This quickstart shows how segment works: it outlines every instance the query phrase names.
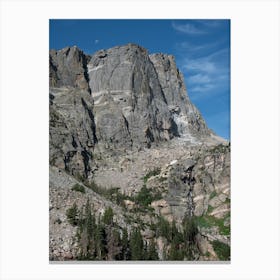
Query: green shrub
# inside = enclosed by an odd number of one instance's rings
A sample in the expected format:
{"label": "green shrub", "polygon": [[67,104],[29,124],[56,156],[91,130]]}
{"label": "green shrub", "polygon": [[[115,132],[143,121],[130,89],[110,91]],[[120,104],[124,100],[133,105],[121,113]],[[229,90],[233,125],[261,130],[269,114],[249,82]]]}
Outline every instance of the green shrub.
{"label": "green shrub", "polygon": [[76,226],[78,225],[79,218],[78,220],[79,213],[76,203],[74,203],[72,207],[68,209],[67,208],[66,215],[68,220],[71,225]]}
{"label": "green shrub", "polygon": [[166,238],[167,240],[171,241],[172,235],[172,228],[170,224],[166,219],[161,216],[159,216],[158,222],[156,228],[156,235],[157,237],[161,236]]}
{"label": "green shrub", "polygon": [[77,173],[75,176],[78,181],[85,182],[86,179],[83,174]]}
{"label": "green shrub", "polygon": [[146,253],[145,260],[159,260],[158,253],[157,251],[155,241],[154,243],[153,239],[149,245],[147,245],[147,249]]}
{"label": "green shrub", "polygon": [[224,226],[224,221],[227,216],[228,218],[228,215],[224,216],[226,217],[222,219],[218,219],[212,216],[204,215],[206,216],[196,217],[195,219],[198,226],[208,228],[213,226],[217,226],[219,229],[220,234],[225,235],[230,235],[230,227],[228,226]]}
{"label": "green shrub", "polygon": [[134,201],[141,205],[146,207],[147,206],[153,201],[153,198],[150,190],[144,185],[139,192],[135,197]]}
{"label": "green shrub", "polygon": [[155,168],[155,169],[150,171],[143,177],[144,183],[145,185],[146,183],[148,180],[148,179],[152,177],[160,174],[161,169],[159,168]]}
{"label": "green shrub", "polygon": [[134,260],[143,260],[144,258],[144,245],[142,237],[139,229],[138,228],[134,228],[131,233],[130,239],[130,243],[131,259]]}
{"label": "green shrub", "polygon": [[79,184],[75,184],[71,189],[72,190],[83,193],[85,193],[85,189],[84,186],[83,186]]}
{"label": "green shrub", "polygon": [[212,243],[214,251],[215,251],[217,255],[220,260],[230,260],[230,247],[228,245],[221,242],[217,240],[214,240]]}
{"label": "green shrub", "polygon": [[169,253],[167,259],[171,261],[182,261],[184,258],[184,253],[182,249],[181,249],[179,245],[174,244],[174,242],[172,242],[171,245]]}
{"label": "green shrub", "polygon": [[191,217],[185,216],[183,220],[183,229],[184,239],[188,242],[194,244],[195,242],[195,237],[198,232],[197,222],[195,218]]}
{"label": "green shrub", "polygon": [[201,227],[207,228],[213,226],[209,221],[207,218],[209,216],[199,216],[201,217],[196,217],[196,221],[198,226]]}
{"label": "green shrub", "polygon": [[144,185],[139,192],[132,200],[136,202],[138,204],[146,209],[147,210],[152,211],[154,210],[150,207],[148,206],[152,203],[150,202],[161,199],[162,197],[161,193],[157,192],[153,192],[152,190],[147,188],[146,185]]}
{"label": "green shrub", "polygon": [[210,205],[208,205],[207,214],[211,213],[214,209],[215,208]]}
{"label": "green shrub", "polygon": [[94,181],[90,183],[88,182],[87,181],[86,186],[95,192],[104,197],[112,201],[121,206],[123,206],[123,200],[127,199],[131,200],[132,199],[128,196],[123,194],[119,191],[119,188],[104,188],[97,185]]}
{"label": "green shrub", "polygon": [[231,199],[230,198],[226,198],[225,203],[230,203],[231,201]]}
{"label": "green shrub", "polygon": [[227,150],[229,146],[223,145],[224,144],[220,144],[216,146],[209,152],[216,153],[216,154],[219,153],[223,153]]}
{"label": "green shrub", "polygon": [[107,207],[102,218],[102,221],[104,224],[111,225],[113,224],[113,219],[114,215],[113,210],[110,206],[108,209]]}
{"label": "green shrub", "polygon": [[216,191],[213,191],[210,195],[209,199],[210,199],[214,198],[217,194]]}

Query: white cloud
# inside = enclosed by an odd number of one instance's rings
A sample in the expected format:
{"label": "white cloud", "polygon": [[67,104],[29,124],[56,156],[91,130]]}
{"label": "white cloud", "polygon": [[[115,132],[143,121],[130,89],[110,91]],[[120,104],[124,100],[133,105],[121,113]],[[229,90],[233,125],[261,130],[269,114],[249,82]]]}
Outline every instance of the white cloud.
{"label": "white cloud", "polygon": [[224,49],[221,49],[207,56],[205,56],[197,58],[184,58],[180,63],[183,70],[183,71],[188,72],[193,75],[195,74],[199,74],[203,73],[209,75],[227,75],[229,70],[228,68],[229,66],[229,55],[228,50]]}
{"label": "white cloud", "polygon": [[199,85],[191,88],[192,93],[199,93],[204,92],[210,90],[214,88],[214,85],[210,83],[206,84],[203,84],[205,85],[201,84]]}
{"label": "white cloud", "polygon": [[197,22],[205,26],[205,27],[212,28],[217,28],[221,26],[221,24],[226,20],[216,20],[212,19],[214,20],[197,20]]}
{"label": "white cloud", "polygon": [[228,54],[224,48],[212,54],[207,56],[196,58],[185,58],[179,63],[185,75],[188,91],[190,94],[194,93],[193,97],[196,99],[201,98],[206,95],[215,94],[220,91],[219,89],[229,87],[229,73]]}
{"label": "white cloud", "polygon": [[207,73],[213,73],[217,71],[215,63],[206,59],[190,59],[192,60],[187,60],[186,59],[185,64],[183,67],[186,71],[191,71],[189,72],[195,71]]}
{"label": "white cloud", "polygon": [[95,39],[94,43],[97,44],[99,43],[99,40],[97,39]]}
{"label": "white cloud", "polygon": [[189,84],[190,83],[198,84],[197,83],[203,84],[211,82],[211,80],[208,75],[199,74],[195,74],[195,75],[190,76],[188,80]]}
{"label": "white cloud", "polygon": [[204,34],[207,33],[203,30],[198,28],[193,24],[189,23],[183,24],[177,24],[173,22],[172,23],[172,27],[176,30],[183,33],[191,35],[197,35]]}
{"label": "white cloud", "polygon": [[183,52],[188,52],[189,56],[191,54],[196,54],[200,52],[200,53],[211,50],[215,49],[222,41],[217,41],[213,43],[210,43],[198,45],[193,44],[187,41],[184,42],[178,43],[177,43],[175,47],[180,52],[185,51]]}

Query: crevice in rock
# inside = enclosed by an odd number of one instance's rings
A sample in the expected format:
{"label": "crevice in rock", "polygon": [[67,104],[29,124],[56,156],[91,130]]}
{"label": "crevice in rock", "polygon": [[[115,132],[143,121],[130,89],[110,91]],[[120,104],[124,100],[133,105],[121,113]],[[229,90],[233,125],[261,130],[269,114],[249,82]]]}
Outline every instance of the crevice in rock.
{"label": "crevice in rock", "polygon": [[[159,85],[162,97],[165,103],[168,104],[167,101],[167,100],[164,93],[163,89],[159,81],[158,85]],[[150,58],[149,56],[149,60],[152,66],[157,80],[160,81],[160,79],[159,79],[157,71],[151,59]]]}
{"label": "crevice in rock", "polygon": [[70,151],[66,153],[64,157],[64,168],[66,172],[68,172],[73,175],[73,170],[70,170],[70,164],[71,160],[77,152],[75,151]]}
{"label": "crevice in rock", "polygon": [[188,186],[186,187],[187,191],[186,197],[187,203],[187,214],[190,218],[191,217],[194,215],[195,204],[193,200],[193,193],[194,185],[196,181],[193,175],[193,171],[194,165],[187,168],[184,173],[184,176],[181,177],[181,180]]}
{"label": "crevice in rock", "polygon": [[72,134],[72,146],[76,149],[78,146],[76,141],[75,140],[74,136]]}
{"label": "crevice in rock", "polygon": [[150,129],[151,128],[146,128],[145,133],[146,138],[150,141],[148,142],[154,142],[154,140],[155,140],[153,135]]}
{"label": "crevice in rock", "polygon": [[83,159],[84,167],[84,173],[86,178],[88,177],[88,173],[92,170],[91,169],[89,165],[89,162],[91,158],[91,154],[85,150],[84,149],[81,153]]}
{"label": "crevice in rock", "polygon": [[96,142],[97,144],[98,140],[96,136],[96,129],[95,120],[94,116],[92,112],[85,101],[83,100],[85,99],[81,98],[81,101],[84,108],[87,112],[91,120],[91,124],[90,124],[92,132],[93,132],[93,140],[95,144]]}
{"label": "crevice in rock", "polygon": [[89,85],[89,80],[90,82],[88,71],[88,67],[87,65],[90,59],[90,56],[85,56],[87,55],[82,54],[82,64],[84,71],[84,73],[83,73],[88,86],[88,90],[91,95],[91,89]]}
{"label": "crevice in rock", "polygon": [[126,129],[129,135],[131,144],[131,148],[133,145],[133,141],[130,130],[129,125],[129,123],[123,114],[122,115]]}

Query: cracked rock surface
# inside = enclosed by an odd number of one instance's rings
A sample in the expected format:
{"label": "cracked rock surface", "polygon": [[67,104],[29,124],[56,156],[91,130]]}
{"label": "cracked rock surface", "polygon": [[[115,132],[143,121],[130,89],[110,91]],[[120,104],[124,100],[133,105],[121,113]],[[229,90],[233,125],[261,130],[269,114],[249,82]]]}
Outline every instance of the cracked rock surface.
{"label": "cracked rock surface", "polygon": [[[127,226],[129,232],[136,224],[141,224],[141,234],[148,243],[151,239],[155,242],[160,260],[164,260],[164,250],[170,250],[170,245],[164,237],[157,237],[152,225],[160,215],[170,222],[174,221],[180,229],[185,214],[196,218],[199,231],[196,236],[197,248],[195,260],[219,260],[219,256],[215,250],[215,240],[230,247],[230,146],[228,142],[214,134],[207,126],[200,113],[189,99],[182,74],[178,69],[173,56],[164,54],[150,54],[142,47],[133,43],[95,52],[91,57],[75,47],[67,47],[61,50],[51,50],[49,55],[50,115],[49,121],[50,205],[50,260],[76,260],[79,253],[77,241],[77,229],[67,221],[66,212],[75,202],[80,210],[88,200],[93,203],[96,217],[103,214],[106,208],[111,207],[115,213],[114,218],[120,229]],[[143,185],[160,196],[152,200],[147,211],[140,211],[134,199],[140,191]],[[102,189],[118,188],[124,200],[118,204],[88,186],[97,186]],[[77,185],[85,189],[84,193],[73,189]]]}

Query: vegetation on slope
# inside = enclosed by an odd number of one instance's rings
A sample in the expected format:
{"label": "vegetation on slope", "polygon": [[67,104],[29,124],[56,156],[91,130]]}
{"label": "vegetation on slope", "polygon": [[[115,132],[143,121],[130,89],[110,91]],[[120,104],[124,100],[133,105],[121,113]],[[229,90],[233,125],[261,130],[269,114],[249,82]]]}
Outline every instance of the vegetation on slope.
{"label": "vegetation on slope", "polygon": [[159,215],[157,223],[149,226],[155,230],[155,236],[148,241],[143,238],[140,226],[134,225],[128,225],[122,229],[115,221],[115,216],[112,208],[106,208],[103,214],[97,217],[93,207],[88,200],[86,205],[79,210],[74,202],[72,207],[67,210],[67,216],[69,223],[77,228],[77,239],[79,246],[79,255],[78,259],[83,260],[159,260],[159,254],[156,243],[159,238],[164,238],[167,242],[164,251],[164,260],[193,260],[195,252],[197,251],[195,237],[198,231],[195,220],[187,217],[183,220],[183,230],[179,230],[175,223],[170,223]]}

